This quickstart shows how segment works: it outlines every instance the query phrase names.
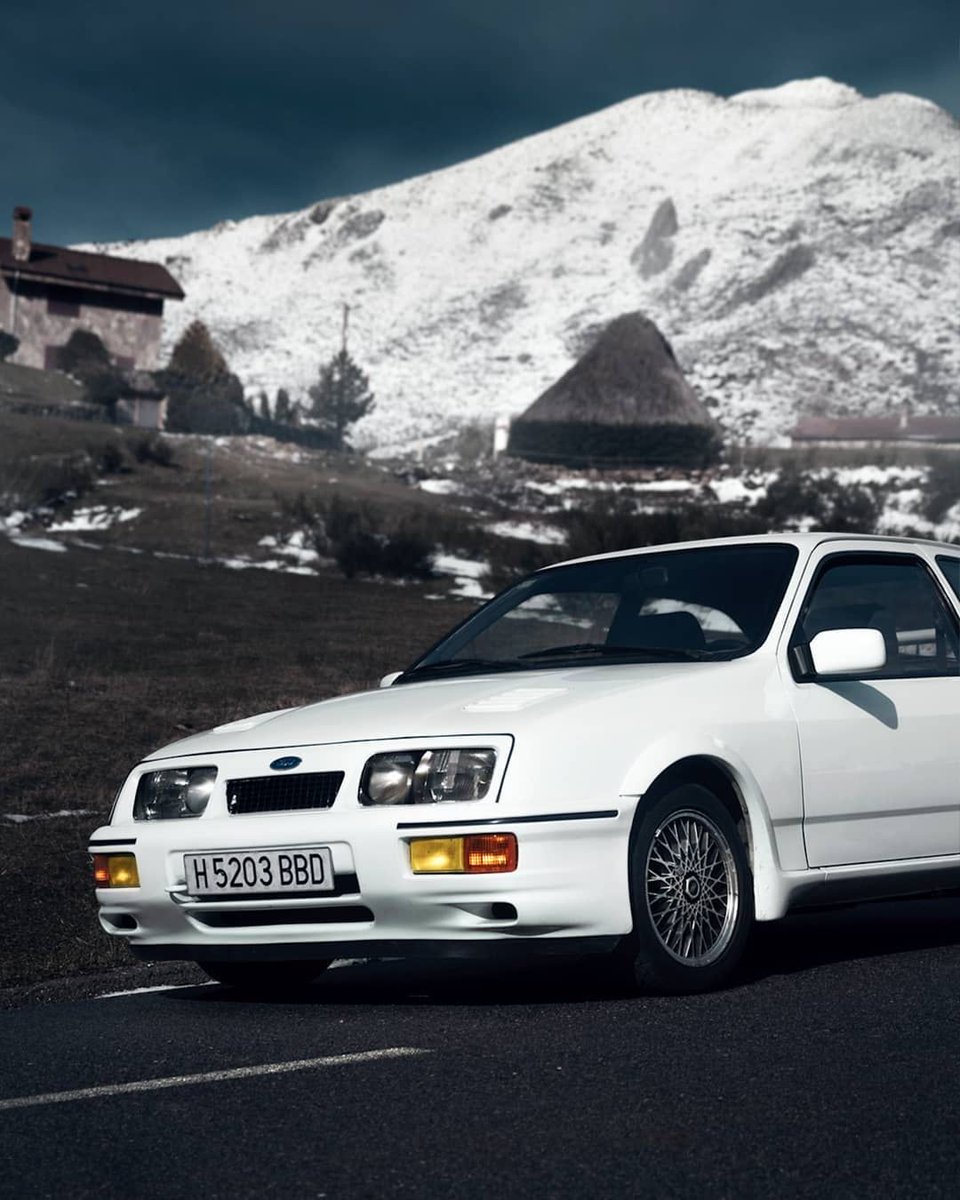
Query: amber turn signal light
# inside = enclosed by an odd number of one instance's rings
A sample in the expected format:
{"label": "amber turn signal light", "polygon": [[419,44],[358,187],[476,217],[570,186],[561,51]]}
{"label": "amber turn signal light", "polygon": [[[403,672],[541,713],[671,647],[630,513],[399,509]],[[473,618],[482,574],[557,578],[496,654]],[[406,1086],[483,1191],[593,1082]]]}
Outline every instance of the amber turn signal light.
{"label": "amber turn signal light", "polygon": [[95,885],[99,888],[114,888],[139,887],[139,878],[136,860],[134,854],[95,854],[93,860]]}
{"label": "amber turn signal light", "polygon": [[516,835],[511,833],[475,834],[456,837],[443,837],[412,839],[409,844],[411,868],[414,874],[453,873],[499,873],[516,871],[518,862],[518,847]]}
{"label": "amber turn signal light", "polygon": [[518,858],[518,848],[516,836],[511,833],[497,834],[470,835],[465,838],[465,872],[470,873],[482,873],[511,872],[517,870]]}

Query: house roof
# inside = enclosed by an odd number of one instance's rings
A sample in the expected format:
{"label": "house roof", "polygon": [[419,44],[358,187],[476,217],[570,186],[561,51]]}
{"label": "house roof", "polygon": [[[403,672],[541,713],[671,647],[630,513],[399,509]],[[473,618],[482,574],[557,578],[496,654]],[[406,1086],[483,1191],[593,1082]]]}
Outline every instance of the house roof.
{"label": "house roof", "polygon": [[960,416],[894,416],[868,417],[807,417],[800,420],[790,433],[793,441],[960,441]]}
{"label": "house roof", "polygon": [[11,238],[0,238],[0,272],[6,276],[18,275],[23,279],[52,283],[63,286],[166,298],[182,299],[185,293],[166,268],[159,264],[36,243],[31,244],[30,259],[24,263],[13,258]]}
{"label": "house roof", "polygon": [[670,424],[714,427],[714,422],[685,379],[669,344],[652,321],[636,311],[614,319],[576,364],[532,403],[517,421],[533,424],[544,422],[570,422],[629,427]]}

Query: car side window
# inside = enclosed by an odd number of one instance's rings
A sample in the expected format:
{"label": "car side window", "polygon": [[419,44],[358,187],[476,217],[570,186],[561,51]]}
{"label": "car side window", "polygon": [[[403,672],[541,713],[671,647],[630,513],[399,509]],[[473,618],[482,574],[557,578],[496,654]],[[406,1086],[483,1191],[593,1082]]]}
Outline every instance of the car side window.
{"label": "car side window", "polygon": [[947,556],[938,556],[936,561],[958,599],[960,599],[960,558],[956,558]]}
{"label": "car side window", "polygon": [[882,632],[887,652],[886,666],[870,674],[870,678],[896,678],[956,675],[960,672],[960,636],[956,617],[948,608],[932,576],[920,560],[910,555],[842,555],[826,560],[807,599],[793,643],[808,644],[817,633],[833,629],[874,628]]}

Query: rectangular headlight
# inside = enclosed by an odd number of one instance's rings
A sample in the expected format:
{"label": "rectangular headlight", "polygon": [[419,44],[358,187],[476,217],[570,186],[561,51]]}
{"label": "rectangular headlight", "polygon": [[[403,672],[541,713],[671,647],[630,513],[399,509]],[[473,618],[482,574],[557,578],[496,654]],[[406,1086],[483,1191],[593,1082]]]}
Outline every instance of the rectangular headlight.
{"label": "rectangular headlight", "polygon": [[134,804],[134,820],[170,819],[199,816],[204,812],[217,778],[217,768],[212,766],[166,769],[144,773],[139,779]]}
{"label": "rectangular headlight", "polygon": [[483,799],[489,792],[496,764],[496,751],[491,748],[457,748],[447,749],[388,752],[376,755],[367,761],[362,775],[359,793],[360,803],[366,805],[396,805],[453,802]]}

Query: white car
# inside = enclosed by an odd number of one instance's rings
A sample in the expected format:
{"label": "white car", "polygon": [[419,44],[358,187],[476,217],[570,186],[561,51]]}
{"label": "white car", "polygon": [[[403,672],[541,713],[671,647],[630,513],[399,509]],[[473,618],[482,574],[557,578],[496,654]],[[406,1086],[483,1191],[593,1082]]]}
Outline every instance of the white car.
{"label": "white car", "polygon": [[385,678],[380,689],[238,721],[166,746],[137,765],[119,792],[110,821],[91,836],[101,925],[142,959],[193,959],[221,983],[263,988],[310,979],[336,958],[602,951],[647,989],[678,992],[716,987],[736,967],[753,921],[773,921],[800,907],[944,889],[960,884],[960,547],[903,539],[806,534],[730,539],[624,552],[553,566],[526,578],[485,605],[403,673]]}

